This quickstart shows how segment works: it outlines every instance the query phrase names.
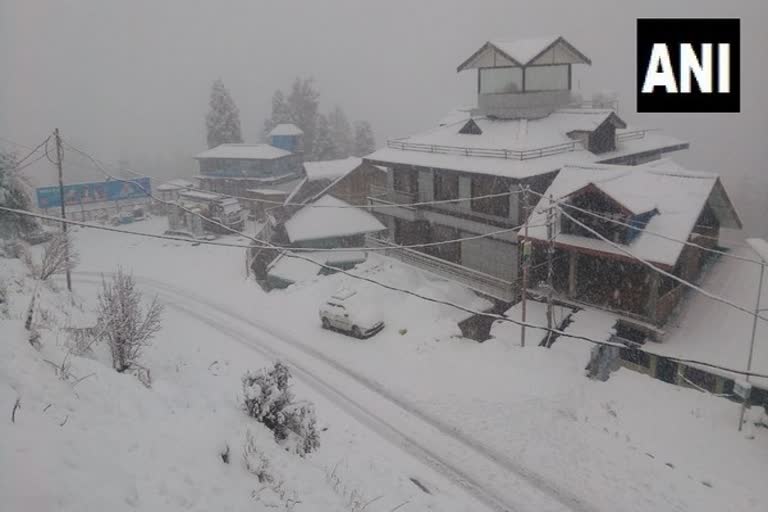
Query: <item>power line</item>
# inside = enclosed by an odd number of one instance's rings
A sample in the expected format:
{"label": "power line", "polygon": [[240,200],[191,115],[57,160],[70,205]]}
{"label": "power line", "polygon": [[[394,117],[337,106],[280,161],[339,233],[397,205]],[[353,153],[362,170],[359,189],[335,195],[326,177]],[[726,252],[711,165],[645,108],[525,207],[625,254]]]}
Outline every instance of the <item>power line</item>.
{"label": "power line", "polygon": [[19,167],[24,161],[30,157],[42,147],[50,140],[51,136],[49,135],[48,137],[30,151],[27,155],[20,159],[16,160],[15,165],[14,171],[19,172]]}
{"label": "power line", "polygon": [[614,248],[655,271],[673,280],[702,294],[711,299],[729,306],[744,312],[751,316],[755,316],[767,322],[768,318],[762,316],[744,307],[729,301],[673,274],[662,269],[654,265],[650,262],[636,256],[630,251],[611,241],[593,229],[576,219],[565,211],[560,206],[555,206],[559,211],[573,222],[605,242]]}
{"label": "power line", "polygon": [[239,244],[170,235],[146,233],[81,221],[77,221],[53,216],[0,206],[0,210],[59,223],[63,222],[67,224],[85,228],[101,230],[152,238],[186,242],[193,244],[210,245],[248,249],[256,247],[270,250],[313,253],[322,252],[375,252],[396,249],[413,249],[443,245],[487,237],[493,234],[509,231],[516,228],[470,237],[421,244],[407,245],[394,245],[390,247],[367,247],[327,248],[320,249],[310,248],[298,248],[275,245],[254,246],[253,244]]}
{"label": "power line", "polygon": [[[681,244],[697,248],[701,250],[736,259],[743,261],[765,266],[768,265],[764,262],[736,255],[723,251],[706,247],[686,240],[681,240],[649,230],[645,228],[629,224],[597,213],[560,200],[558,204],[581,212],[603,220],[654,236]],[[716,237],[710,237],[706,235],[699,235],[701,236],[716,240]],[[543,195],[532,191],[535,194],[544,197]]]}
{"label": "power line", "polygon": [[[448,204],[479,200],[490,199],[520,194],[522,190],[517,190],[499,193],[476,196],[451,199],[424,201],[408,203],[392,203],[368,205],[320,205],[309,203],[304,203],[284,202],[236,195],[219,192],[215,192],[197,187],[185,186],[178,189],[218,194],[220,196],[252,202],[256,202],[281,206],[289,206],[319,208],[346,209],[371,209],[404,208],[433,205],[438,204]],[[149,177],[160,181],[160,178],[135,171],[126,167],[122,169],[138,177]],[[67,143],[70,150],[80,153],[80,151]],[[104,162],[100,162],[101,166],[105,166]]]}
{"label": "power line", "polygon": [[[433,303],[447,306],[468,313],[535,329],[539,329],[565,337],[589,342],[593,344],[626,348],[624,345],[595,339],[585,336],[567,332],[557,329],[519,321],[496,314],[478,311],[447,301],[431,297],[415,292],[395,287],[367,277],[354,274],[348,271],[325,264],[304,256],[286,251],[285,256],[306,261],[319,267],[335,273],[340,273],[353,279],[370,283],[385,289],[402,293]],[[686,364],[695,364],[741,375],[768,378],[768,375],[748,371],[738,370],[707,362],[657,354],[649,351],[642,351],[652,355],[665,358],[671,361]],[[264,242],[216,221],[211,221],[233,233],[259,243]],[[107,176],[119,181],[128,183],[128,181],[111,175],[102,169]],[[267,242],[267,246],[273,249],[280,249]],[[187,210],[192,214],[204,218],[201,214]],[[83,152],[88,158],[92,158],[87,153]],[[148,196],[153,197],[150,193],[145,190]],[[168,204],[165,200],[158,201]]]}
{"label": "power line", "polygon": [[[472,314],[531,328],[547,331],[563,337],[589,342],[593,344],[627,348],[625,345],[596,339],[581,335],[560,330],[555,328],[549,329],[545,326],[522,322],[497,314],[478,311],[453,303],[389,285],[373,279],[353,274],[347,271],[326,265],[306,257],[291,254],[286,252],[286,256],[306,260],[320,267],[340,273],[357,280],[369,282],[383,288],[413,296],[429,302],[447,306]],[[149,238],[171,240],[194,244],[244,248],[253,247],[249,245],[203,240],[196,240],[187,238],[132,231],[113,227],[76,221],[15,209],[0,206],[0,210],[73,225],[100,230]],[[631,347],[635,350],[659,357],[663,357],[675,362],[687,364],[696,364],[737,374],[764,378],[768,378],[768,374],[742,371],[707,362],[665,355],[643,350],[638,347]]]}
{"label": "power line", "polygon": [[42,154],[37,157],[31,160],[25,164],[19,167],[15,167],[12,172],[16,174],[20,172],[30,166],[47,156],[44,154]]}

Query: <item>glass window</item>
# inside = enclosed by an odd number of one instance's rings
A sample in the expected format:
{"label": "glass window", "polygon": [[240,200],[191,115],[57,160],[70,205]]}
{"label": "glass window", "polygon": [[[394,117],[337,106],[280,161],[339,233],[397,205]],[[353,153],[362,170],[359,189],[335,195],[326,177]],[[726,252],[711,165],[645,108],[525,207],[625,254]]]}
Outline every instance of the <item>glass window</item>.
{"label": "glass window", "polygon": [[569,86],[568,81],[568,65],[549,65],[547,66],[533,66],[526,68],[525,83],[525,90],[530,91],[555,90],[568,90]]}
{"label": "glass window", "polygon": [[457,173],[436,172],[434,176],[434,200],[444,200],[457,199],[459,194],[459,178]]}
{"label": "glass window", "polygon": [[[471,202],[471,210],[476,212],[499,217],[509,217],[509,206],[510,204],[509,195],[502,195],[498,197],[488,197],[481,199],[473,199]],[[508,185],[502,180],[497,179],[494,177],[481,175],[472,178],[471,185],[471,193],[472,197],[479,197],[498,194],[503,194],[509,192]]]}
{"label": "glass window", "polygon": [[521,92],[523,88],[522,83],[522,69],[518,67],[513,67],[509,68],[480,68],[480,90],[481,94],[511,93]]}

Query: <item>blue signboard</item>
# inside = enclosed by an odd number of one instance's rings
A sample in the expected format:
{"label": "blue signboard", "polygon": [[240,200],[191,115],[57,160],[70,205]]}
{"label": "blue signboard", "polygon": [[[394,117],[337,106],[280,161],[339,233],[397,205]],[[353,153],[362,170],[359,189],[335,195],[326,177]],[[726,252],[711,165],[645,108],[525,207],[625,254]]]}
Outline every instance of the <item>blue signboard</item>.
{"label": "blue signboard", "polygon": [[[151,193],[150,178],[145,177],[123,181],[113,180],[109,181],[64,185],[64,196],[66,205],[77,205],[148,197]],[[60,207],[61,199],[58,186],[36,188],[38,208]]]}

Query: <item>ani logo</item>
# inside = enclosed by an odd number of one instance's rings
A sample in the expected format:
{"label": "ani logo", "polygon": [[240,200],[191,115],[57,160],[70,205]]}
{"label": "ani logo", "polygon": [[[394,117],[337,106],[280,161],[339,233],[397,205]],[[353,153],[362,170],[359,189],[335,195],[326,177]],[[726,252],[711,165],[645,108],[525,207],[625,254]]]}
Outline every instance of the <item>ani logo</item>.
{"label": "ani logo", "polygon": [[740,19],[637,19],[637,112],[740,112]]}

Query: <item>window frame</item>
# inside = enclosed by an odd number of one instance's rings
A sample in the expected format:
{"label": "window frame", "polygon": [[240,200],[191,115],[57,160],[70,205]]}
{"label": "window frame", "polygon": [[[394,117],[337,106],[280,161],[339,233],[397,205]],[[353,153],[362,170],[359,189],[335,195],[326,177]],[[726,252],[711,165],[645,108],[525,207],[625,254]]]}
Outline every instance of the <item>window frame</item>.
{"label": "window frame", "polygon": [[[448,172],[435,172],[433,176],[433,199],[437,201],[446,200],[458,199],[460,191],[459,178],[458,173]],[[445,183],[450,182],[450,186],[446,188]]]}

